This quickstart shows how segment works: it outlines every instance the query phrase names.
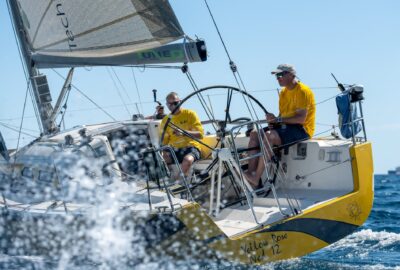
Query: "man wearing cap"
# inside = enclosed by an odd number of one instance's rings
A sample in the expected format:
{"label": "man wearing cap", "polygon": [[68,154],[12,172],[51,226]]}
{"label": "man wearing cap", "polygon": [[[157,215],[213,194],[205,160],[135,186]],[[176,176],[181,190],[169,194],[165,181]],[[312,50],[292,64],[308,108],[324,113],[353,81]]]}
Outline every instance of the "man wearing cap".
{"label": "man wearing cap", "polygon": [[[265,133],[267,142],[265,143],[269,160],[273,154],[269,146],[289,146],[303,140],[309,139],[313,136],[315,128],[315,101],[313,92],[308,86],[297,80],[296,75],[296,71],[293,65],[285,64],[280,64],[271,74],[275,75],[279,84],[282,88],[279,95],[279,116],[270,113],[265,116],[269,124],[269,128]],[[261,185],[260,180],[265,168],[264,162],[262,158],[254,158],[249,160],[248,170],[246,177],[250,184],[256,188]],[[260,145],[257,132],[253,130],[250,134],[249,148],[256,148]],[[256,151],[249,151],[249,155],[253,155]]]}
{"label": "man wearing cap", "polygon": [[159,120],[163,119],[166,115],[164,112],[164,106],[160,105],[158,105],[156,106],[156,110],[155,114],[145,117],[145,119]]}
{"label": "man wearing cap", "polygon": [[[166,104],[171,113],[171,114],[164,117],[160,126],[162,132],[169,117],[171,119],[165,132],[163,141],[163,145],[169,145],[174,148],[175,155],[180,163],[183,172],[186,177],[194,161],[200,159],[201,155],[201,146],[199,142],[194,139],[201,140],[205,134],[201,123],[195,111],[178,107],[180,99],[177,93],[171,91],[166,98]],[[164,158],[168,164],[174,163],[173,162],[172,158],[168,152],[164,153]]]}

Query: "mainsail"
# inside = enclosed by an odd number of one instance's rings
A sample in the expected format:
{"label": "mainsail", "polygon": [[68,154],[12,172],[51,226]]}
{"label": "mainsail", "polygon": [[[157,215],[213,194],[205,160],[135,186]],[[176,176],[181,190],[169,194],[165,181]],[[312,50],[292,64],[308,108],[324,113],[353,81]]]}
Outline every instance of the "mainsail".
{"label": "mainsail", "polygon": [[[187,52],[192,47],[196,50],[200,47],[187,44],[176,44],[177,47],[167,47],[168,54],[162,48],[160,52],[148,52],[149,49],[158,48],[165,44],[182,38],[184,33],[168,1],[164,0],[37,0],[17,0],[19,17],[22,23],[27,50],[35,67],[40,68],[65,67],[93,65],[116,65],[143,64],[147,63],[140,51],[148,51],[144,56],[164,56],[174,55],[175,57],[167,59],[161,59],[161,63],[172,62],[199,61],[204,60],[196,54]],[[184,50],[185,53],[176,53],[177,49]],[[158,62],[152,57],[150,63]],[[186,56],[184,58],[176,56]]]}

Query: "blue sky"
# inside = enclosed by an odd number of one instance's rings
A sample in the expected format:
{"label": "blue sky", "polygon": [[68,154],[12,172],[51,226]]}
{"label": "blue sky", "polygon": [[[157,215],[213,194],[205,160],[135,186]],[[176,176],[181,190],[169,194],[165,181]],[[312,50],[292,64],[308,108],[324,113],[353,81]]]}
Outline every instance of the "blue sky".
{"label": "blue sky", "polygon": [[[339,93],[329,73],[333,72],[343,83],[358,83],[365,85],[365,96],[364,109],[368,139],[373,142],[375,173],[381,173],[400,165],[400,140],[396,139],[400,132],[400,124],[396,111],[399,107],[400,93],[396,84],[400,71],[400,19],[398,15],[400,1],[394,0],[373,1],[369,0],[302,1],[228,0],[208,0],[214,14],[231,56],[237,65],[247,88],[272,112],[277,112],[277,95],[275,91],[262,91],[275,89],[279,86],[270,71],[282,62],[296,65],[300,79],[313,88],[318,103]],[[184,31],[190,36],[204,38],[207,43],[209,58],[208,62],[191,64],[190,69],[199,87],[220,84],[236,85],[228,65],[228,61],[206,9],[204,2],[200,0],[170,0]],[[2,64],[1,73],[0,123],[19,128],[21,121],[26,85],[5,1],[0,2],[1,47],[0,59]],[[122,102],[109,75],[110,69],[99,67],[75,70],[74,84],[104,108],[117,119],[128,119],[129,115]],[[151,89],[157,89],[161,100],[170,91],[178,91],[183,97],[193,91],[185,76],[178,70],[147,70],[134,70],[141,99],[144,114],[151,114],[154,108]],[[65,121],[67,127],[110,120],[105,114],[98,110],[78,93],[72,91]],[[330,100],[317,106],[317,133],[322,132],[338,121],[334,101]],[[124,86],[119,91],[126,103],[137,103],[138,99],[131,68],[115,68]],[[33,138],[26,134],[37,135],[38,129],[32,108],[32,103],[28,100],[23,128],[25,132],[21,139],[22,145],[27,143]],[[55,99],[63,83],[52,70],[43,70],[48,76],[50,86]],[[0,129],[9,147],[16,147],[17,133],[0,125]],[[212,97],[215,107],[221,107],[219,97]],[[129,113],[136,112],[135,105],[128,105]],[[243,110],[240,104],[235,104],[237,111]],[[64,76],[67,70],[59,70]],[[198,106],[195,101],[192,106]]]}

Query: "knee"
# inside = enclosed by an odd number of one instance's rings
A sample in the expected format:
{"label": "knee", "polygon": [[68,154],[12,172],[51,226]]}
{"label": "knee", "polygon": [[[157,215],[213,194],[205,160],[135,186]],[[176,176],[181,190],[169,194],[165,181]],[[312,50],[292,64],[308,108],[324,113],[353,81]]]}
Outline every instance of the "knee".
{"label": "knee", "polygon": [[182,163],[186,163],[187,165],[191,165],[194,161],[194,157],[191,155],[186,155],[184,158]]}
{"label": "knee", "polygon": [[267,135],[267,140],[273,145],[280,145],[281,140],[280,139],[279,134],[275,131],[273,131]]}

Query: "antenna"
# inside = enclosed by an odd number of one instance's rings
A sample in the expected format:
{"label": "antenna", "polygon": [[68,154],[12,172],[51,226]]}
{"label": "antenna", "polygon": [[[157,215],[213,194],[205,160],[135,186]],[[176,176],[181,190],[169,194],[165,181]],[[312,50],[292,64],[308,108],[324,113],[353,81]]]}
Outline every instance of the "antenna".
{"label": "antenna", "polygon": [[345,88],[343,84],[341,83],[339,83],[339,82],[336,78],[333,73],[331,73],[332,77],[333,77],[337,84],[339,89],[343,92],[345,91]]}

